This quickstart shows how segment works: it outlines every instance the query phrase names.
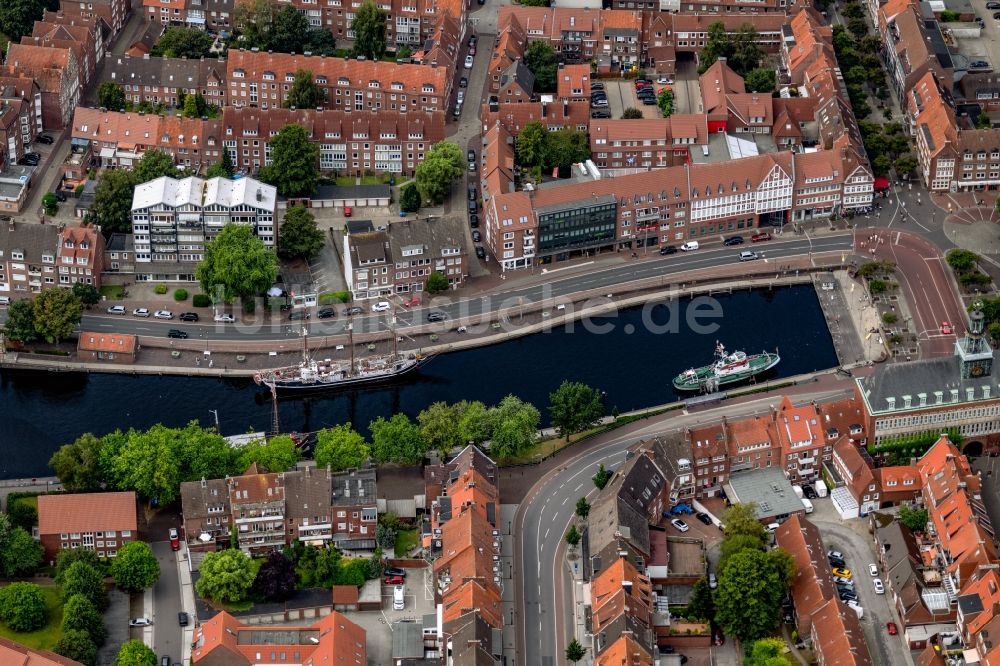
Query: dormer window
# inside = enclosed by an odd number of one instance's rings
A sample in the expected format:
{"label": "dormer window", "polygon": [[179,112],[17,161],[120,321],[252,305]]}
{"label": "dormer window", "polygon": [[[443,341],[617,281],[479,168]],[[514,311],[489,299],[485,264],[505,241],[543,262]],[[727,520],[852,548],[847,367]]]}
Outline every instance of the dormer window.
{"label": "dormer window", "polygon": [[375,80],[370,80],[368,84],[369,89],[370,88],[379,88],[379,81]]}
{"label": "dormer window", "polygon": [[422,86],[422,92],[427,93],[431,93],[435,92],[434,88],[432,85],[426,84]]}
{"label": "dormer window", "polygon": [[338,80],[337,85],[344,86],[349,86],[350,84],[350,80],[345,77],[340,77]]}

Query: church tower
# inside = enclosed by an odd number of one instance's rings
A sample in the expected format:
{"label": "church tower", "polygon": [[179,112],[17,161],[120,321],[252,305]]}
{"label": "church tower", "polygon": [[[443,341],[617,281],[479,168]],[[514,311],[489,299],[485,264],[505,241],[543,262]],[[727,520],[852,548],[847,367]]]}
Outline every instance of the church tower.
{"label": "church tower", "polygon": [[981,310],[976,309],[969,315],[969,327],[966,335],[956,341],[956,355],[960,358],[962,379],[978,378],[991,375],[993,355],[993,351],[984,334],[985,318]]}

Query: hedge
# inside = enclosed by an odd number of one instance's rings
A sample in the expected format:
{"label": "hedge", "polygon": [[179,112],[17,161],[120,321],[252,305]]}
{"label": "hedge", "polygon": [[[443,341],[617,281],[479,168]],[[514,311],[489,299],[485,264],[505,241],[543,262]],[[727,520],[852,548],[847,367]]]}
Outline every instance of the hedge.
{"label": "hedge", "polygon": [[188,293],[186,289],[180,288],[175,290],[173,296],[174,300],[179,302],[184,301],[188,298]]}
{"label": "hedge", "polygon": [[208,295],[204,294],[194,294],[192,301],[194,307],[209,307],[211,304],[211,299]]}
{"label": "hedge", "polygon": [[155,286],[154,291],[157,295],[163,295],[167,293],[168,287],[164,284],[159,284]]}

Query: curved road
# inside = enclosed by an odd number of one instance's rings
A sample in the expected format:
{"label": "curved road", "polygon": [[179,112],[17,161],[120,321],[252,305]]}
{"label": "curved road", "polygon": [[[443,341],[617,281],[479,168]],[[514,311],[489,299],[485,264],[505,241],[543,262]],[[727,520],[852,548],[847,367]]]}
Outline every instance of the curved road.
{"label": "curved road", "polygon": [[[616,285],[647,278],[678,276],[692,270],[734,265],[743,246],[708,249],[662,257],[658,256],[605,268],[579,272],[586,264],[566,268],[578,272],[561,278],[558,270],[534,277],[537,283],[478,297],[454,300],[446,296],[436,297],[424,307],[411,310],[396,308],[397,330],[405,332],[406,327],[425,323],[425,313],[431,309],[446,312],[449,321],[569,296],[575,293],[607,288],[612,291]],[[344,334],[349,320],[345,317],[303,322],[280,319],[231,324],[200,323],[196,324],[127,316],[106,315],[101,310],[100,314],[84,314],[80,330],[116,332],[150,336],[165,335],[168,329],[175,328],[187,331],[193,338],[209,340],[287,341],[296,337],[304,324],[312,337]],[[812,239],[807,236],[792,236],[787,240],[777,240],[752,246],[767,262],[825,252],[851,253],[854,239],[850,233]],[[353,318],[353,331],[360,333],[388,330],[390,314],[370,314]],[[6,319],[5,310],[0,310],[0,325]],[[128,304],[128,310],[143,304],[133,302]],[[550,276],[544,283],[538,279]]]}
{"label": "curved road", "polygon": [[[717,419],[723,414],[733,417],[764,411],[775,398],[771,396],[689,414],[676,412],[647,424],[639,430],[607,440],[574,457],[536,482],[519,506],[514,525],[515,540],[515,592],[518,653],[517,664],[527,666],[554,666],[562,662],[562,652],[572,629],[573,616],[570,595],[571,578],[563,556],[563,536],[574,516],[576,500],[595,491],[591,478],[601,463],[610,469],[617,469],[625,458],[626,450],[655,433],[669,432],[701,422]],[[843,389],[829,389],[799,396],[799,400],[820,399],[843,393]]]}

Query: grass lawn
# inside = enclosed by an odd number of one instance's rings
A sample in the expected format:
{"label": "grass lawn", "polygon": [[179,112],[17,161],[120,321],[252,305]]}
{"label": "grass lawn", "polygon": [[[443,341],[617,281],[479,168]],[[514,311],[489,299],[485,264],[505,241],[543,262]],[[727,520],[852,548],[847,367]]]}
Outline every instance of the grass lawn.
{"label": "grass lawn", "polygon": [[397,533],[395,548],[396,557],[407,557],[412,550],[417,546],[417,529],[400,529]]}
{"label": "grass lawn", "polygon": [[109,300],[122,300],[124,296],[124,288],[120,285],[105,285],[100,288],[101,295],[106,297]]}
{"label": "grass lawn", "polygon": [[46,649],[51,650],[61,638],[61,626],[63,613],[59,587],[54,586],[42,586],[42,591],[45,597],[46,606],[48,611],[48,621],[46,625],[37,631],[25,633],[14,632],[5,625],[0,624],[0,636],[34,649]]}
{"label": "grass lawn", "polygon": [[351,186],[356,185],[357,181],[356,177],[352,176],[338,176],[335,181],[336,186]]}
{"label": "grass lawn", "polygon": [[31,506],[37,510],[38,506],[38,500],[37,496],[31,496],[29,497],[22,497],[15,500],[15,503],[21,503],[26,504]]}
{"label": "grass lawn", "polygon": [[371,175],[361,176],[361,183],[364,185],[368,185],[383,184],[388,183],[389,178],[380,176]]}

